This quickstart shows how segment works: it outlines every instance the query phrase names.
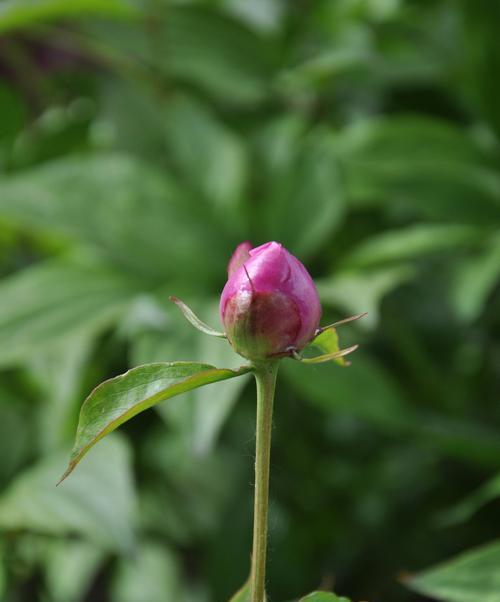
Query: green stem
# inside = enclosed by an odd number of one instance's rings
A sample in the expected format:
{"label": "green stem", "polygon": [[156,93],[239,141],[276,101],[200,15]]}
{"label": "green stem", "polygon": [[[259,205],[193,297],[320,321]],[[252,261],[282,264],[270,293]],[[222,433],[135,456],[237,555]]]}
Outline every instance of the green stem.
{"label": "green stem", "polygon": [[257,388],[256,448],[255,475],[254,524],[251,581],[251,602],[265,602],[265,581],[267,537],[270,459],[273,403],[276,379],[278,368],[278,361],[269,361],[253,365]]}

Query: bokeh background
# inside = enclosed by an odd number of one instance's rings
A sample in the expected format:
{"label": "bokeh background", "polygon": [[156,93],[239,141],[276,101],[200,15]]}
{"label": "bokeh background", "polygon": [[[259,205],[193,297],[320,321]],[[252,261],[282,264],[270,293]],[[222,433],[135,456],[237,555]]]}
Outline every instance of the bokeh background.
{"label": "bokeh background", "polygon": [[[499,503],[500,487],[500,78],[500,5],[490,0],[220,0],[189,2],[106,0],[0,0],[0,600],[8,602],[225,602],[247,577],[250,553],[254,435],[254,387],[246,378],[217,384],[172,400],[141,415],[97,446],[66,483],[53,487],[66,464],[83,398],[96,383],[145,361],[194,359],[229,367],[241,364],[225,343],[193,331],[166,297],[178,294],[218,328],[217,299],[225,281],[227,261],[237,242],[279,240],[304,261],[319,285],[326,323],[366,310],[369,317],[341,328],[341,345],[361,344],[348,369],[336,366],[304,367],[287,359],[282,365],[276,407],[272,465],[269,591],[271,601],[293,600],[320,586],[368,602],[481,602],[500,589]],[[410,576],[478,546],[481,551],[458,574],[464,586],[446,593],[427,582],[417,593],[404,584]]]}

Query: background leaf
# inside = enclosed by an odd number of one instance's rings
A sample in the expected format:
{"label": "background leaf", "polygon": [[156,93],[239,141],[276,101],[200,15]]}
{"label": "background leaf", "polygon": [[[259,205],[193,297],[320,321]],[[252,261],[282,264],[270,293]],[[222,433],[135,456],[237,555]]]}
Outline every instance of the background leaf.
{"label": "background leaf", "polygon": [[496,475],[451,508],[440,513],[437,518],[439,526],[448,526],[458,524],[470,520],[471,517],[486,504],[499,497],[500,497],[500,475]]}
{"label": "background leaf", "polygon": [[88,588],[88,582],[95,577],[106,555],[103,550],[86,541],[76,541],[68,540],[63,542],[56,541],[49,545],[45,563],[45,576],[48,590],[53,600],[59,602],[76,602],[82,599]]}
{"label": "background leaf", "polygon": [[[62,233],[94,247],[122,268],[129,269],[142,278],[160,274],[198,272],[198,280],[208,273],[211,260],[225,262],[219,243],[212,229],[198,226],[195,232],[189,225],[193,200],[175,185],[174,181],[150,166],[127,156],[111,154],[63,159],[35,168],[29,177],[13,175],[0,182],[0,215],[13,219],[20,223]],[[200,262],[197,266],[190,253],[194,247],[198,247]],[[178,231],[187,231],[181,242],[168,235]],[[201,260],[207,247],[212,249],[211,257]],[[205,210],[206,224],[214,221]],[[136,250],[130,254],[131,246]],[[200,208],[200,218],[204,211]]]}
{"label": "background leaf", "polygon": [[[277,238],[294,253],[305,258],[313,253],[332,235],[342,222],[345,208],[345,197],[336,154],[331,138],[324,132],[319,131],[310,134],[307,138],[298,142],[291,155],[285,169],[280,168],[280,177],[275,180],[263,212],[264,228],[267,238]],[[273,135],[272,129],[268,135]]]}
{"label": "background leaf", "polygon": [[211,200],[221,209],[229,210],[234,217],[238,217],[238,213],[234,210],[234,204],[241,199],[247,182],[248,168],[245,148],[236,135],[205,107],[200,102],[188,97],[179,97],[169,102],[165,123],[168,147],[178,168],[197,190]]}
{"label": "background leaf", "polygon": [[10,341],[0,352],[0,362],[5,365],[32,358],[37,353],[63,341],[67,342],[78,333],[95,336],[116,322],[123,313],[135,291],[134,285],[120,274],[99,264],[54,262],[33,267],[4,280],[0,287],[0,335],[4,341]]}
{"label": "background leaf", "polygon": [[209,94],[236,103],[256,103],[266,96],[276,58],[273,42],[253,32],[236,20],[205,7],[178,7],[170,10],[164,24],[165,28],[159,42],[161,53],[158,57],[161,66],[170,76],[176,76],[197,86]]}
{"label": "background leaf", "polygon": [[490,219],[498,220],[500,205],[498,174],[489,170],[488,162],[481,151],[466,134],[442,122],[419,118],[401,118],[388,120],[369,120],[357,123],[345,131],[339,141],[339,153],[343,158],[347,171],[347,182],[350,195],[357,203],[364,204],[381,203],[387,207],[393,198],[398,198],[398,211],[416,215],[422,215],[432,220],[440,220],[451,214],[457,223],[487,223]]}
{"label": "background leaf", "polygon": [[60,536],[76,534],[95,542],[106,549],[130,551],[134,542],[134,513],[136,501],[133,487],[130,450],[126,442],[118,436],[113,436],[90,455],[84,467],[74,479],[57,489],[55,485],[66,459],[66,454],[57,453],[44,459],[18,476],[0,498],[0,527],[8,532],[26,529],[40,533]]}
{"label": "background leaf", "polygon": [[488,602],[496,602],[500,597],[499,588],[500,579],[499,568],[500,545],[497,541],[465,553],[439,566],[411,578],[408,583],[412,588],[425,594],[447,602],[472,602],[478,600],[488,600]]}
{"label": "background leaf", "polygon": [[4,0],[0,13],[0,31],[6,31],[30,26],[37,22],[56,19],[89,15],[120,16],[125,17],[134,14],[132,5],[125,0],[106,0],[102,1],[90,0],[75,0],[71,3],[67,3],[61,0]]}
{"label": "background leaf", "polygon": [[153,543],[144,543],[134,559],[123,560],[117,568],[114,577],[112,599],[118,602],[160,602],[166,599],[179,600],[188,600],[182,590],[178,563],[174,555],[163,548]]}

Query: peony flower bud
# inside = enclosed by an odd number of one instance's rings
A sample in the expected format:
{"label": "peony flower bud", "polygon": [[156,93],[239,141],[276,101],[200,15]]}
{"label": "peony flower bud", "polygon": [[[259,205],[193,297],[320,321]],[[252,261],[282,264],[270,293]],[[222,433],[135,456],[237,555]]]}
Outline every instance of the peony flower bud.
{"label": "peony flower bud", "polygon": [[249,259],[250,255],[250,251],[252,248],[252,244],[248,241],[240,243],[234,252],[228,264],[227,272],[229,277]]}
{"label": "peony flower bud", "polygon": [[287,355],[294,351],[302,349],[313,338],[318,327],[321,314],[321,308],[316,287],[305,267],[278,242],[269,242],[251,250],[249,242],[239,244],[229,263],[228,270],[229,278],[222,292],[220,303],[220,314],[227,338],[237,353],[249,359],[256,360]]}

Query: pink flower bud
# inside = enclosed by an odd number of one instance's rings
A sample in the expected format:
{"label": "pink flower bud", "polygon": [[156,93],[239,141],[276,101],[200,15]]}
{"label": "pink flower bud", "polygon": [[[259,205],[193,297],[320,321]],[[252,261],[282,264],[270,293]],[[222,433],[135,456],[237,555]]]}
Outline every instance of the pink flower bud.
{"label": "pink flower bud", "polygon": [[220,306],[221,317],[227,337],[236,352],[245,357],[255,360],[288,355],[292,349],[300,350],[314,337],[321,315],[321,308],[316,287],[304,265],[277,242],[269,242],[251,250],[250,243],[243,243],[239,245],[229,263],[228,271],[229,277],[221,295]]}
{"label": "pink flower bud", "polygon": [[248,241],[240,243],[234,252],[228,264],[228,276],[231,277],[234,272],[240,267],[249,259],[250,255],[250,251],[252,248],[252,244]]}

